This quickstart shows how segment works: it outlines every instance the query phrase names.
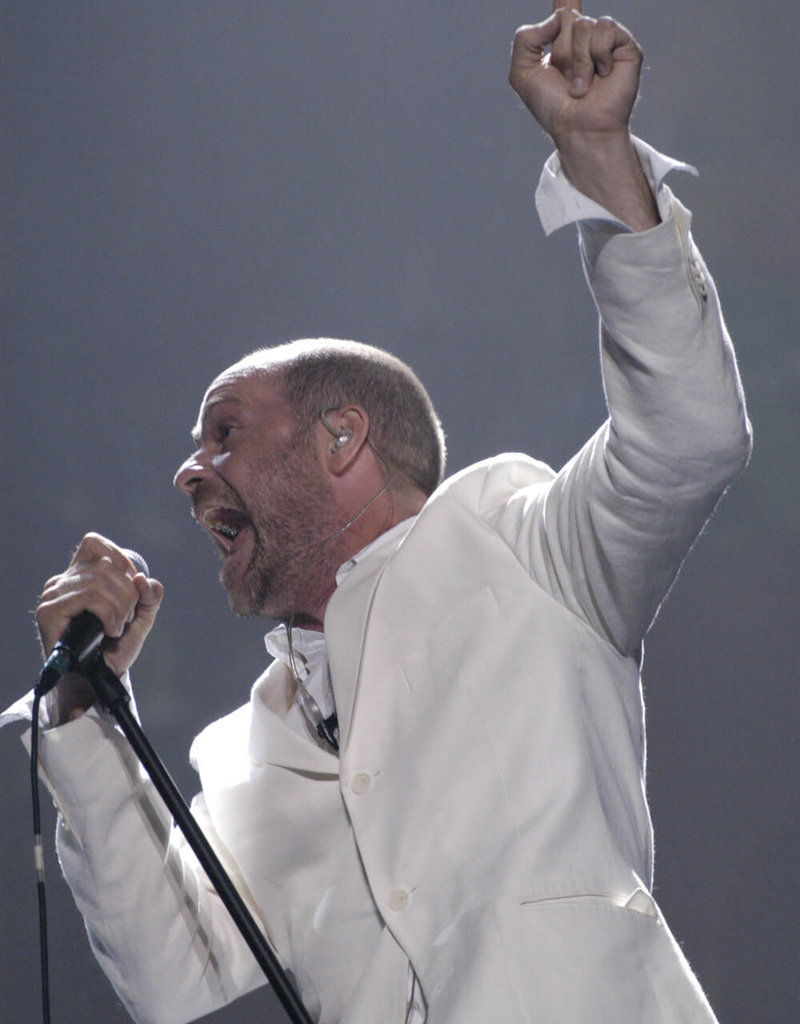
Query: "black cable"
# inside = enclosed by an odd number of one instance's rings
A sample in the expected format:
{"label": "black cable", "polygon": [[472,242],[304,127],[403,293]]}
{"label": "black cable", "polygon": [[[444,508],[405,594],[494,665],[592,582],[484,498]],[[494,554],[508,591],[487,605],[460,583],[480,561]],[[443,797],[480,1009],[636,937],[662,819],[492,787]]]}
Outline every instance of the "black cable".
{"label": "black cable", "polygon": [[38,767],[39,727],[39,709],[41,694],[35,693],[32,707],[30,761],[31,789],[34,842],[34,862],[37,873],[41,985],[43,1020],[44,1024],[50,1024],[49,970],[48,955],[46,896],[43,847],[41,830]]}

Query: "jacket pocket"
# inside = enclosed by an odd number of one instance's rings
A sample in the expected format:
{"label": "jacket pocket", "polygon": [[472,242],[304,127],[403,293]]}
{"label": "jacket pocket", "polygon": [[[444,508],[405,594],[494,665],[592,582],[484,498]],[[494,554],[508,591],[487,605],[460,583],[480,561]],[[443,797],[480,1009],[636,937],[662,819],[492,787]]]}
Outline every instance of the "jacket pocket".
{"label": "jacket pocket", "polygon": [[534,911],[545,908],[594,906],[625,909],[651,917],[658,918],[659,914],[657,906],[653,898],[644,888],[638,887],[629,894],[615,893],[583,893],[553,896],[531,896],[520,899],[519,904],[521,911]]}

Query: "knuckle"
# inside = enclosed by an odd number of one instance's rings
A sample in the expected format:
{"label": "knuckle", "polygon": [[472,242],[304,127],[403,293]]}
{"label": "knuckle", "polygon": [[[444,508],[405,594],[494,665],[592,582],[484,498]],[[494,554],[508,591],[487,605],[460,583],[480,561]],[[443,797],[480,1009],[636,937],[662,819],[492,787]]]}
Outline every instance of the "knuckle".
{"label": "knuckle", "polygon": [[70,568],[81,565],[85,565],[97,559],[97,557],[105,551],[108,543],[101,535],[93,532],[85,534],[73,552],[69,565]]}
{"label": "knuckle", "polygon": [[88,532],[83,536],[76,549],[75,555],[83,555],[90,554],[102,546],[104,542],[104,538],[99,534],[95,532]]}
{"label": "knuckle", "polygon": [[62,580],[62,575],[58,574],[47,579],[44,584],[39,599],[40,603],[60,587]]}
{"label": "knuckle", "polygon": [[126,584],[130,583],[134,574],[130,565],[121,566],[116,559],[109,554],[103,554],[96,561],[96,574],[105,586],[116,587],[121,585],[127,589]]}
{"label": "knuckle", "polygon": [[573,30],[573,38],[576,44],[580,46],[586,46],[589,41],[595,37],[596,24],[595,20],[587,17],[584,17],[575,23]]}

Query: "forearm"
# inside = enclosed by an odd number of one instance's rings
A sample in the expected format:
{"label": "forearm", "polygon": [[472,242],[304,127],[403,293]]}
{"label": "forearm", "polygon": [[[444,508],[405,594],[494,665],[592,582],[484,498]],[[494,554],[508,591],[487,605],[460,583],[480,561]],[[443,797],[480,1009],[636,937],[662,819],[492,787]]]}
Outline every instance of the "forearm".
{"label": "forearm", "polygon": [[170,817],[147,779],[143,778],[128,744],[110,723],[93,714],[45,734],[41,751],[43,768],[59,808],[58,848],[62,868],[84,919],[96,956],[136,1021],[172,1024],[209,1012],[263,979],[190,852],[173,832]]}
{"label": "forearm", "polygon": [[573,468],[579,491],[568,505],[575,533],[583,538],[595,600],[606,603],[605,620],[618,616],[613,638],[623,651],[635,647],[644,634],[689,549],[726,487],[746,462],[750,448],[750,430],[733,349],[725,327],[714,285],[689,234],[689,212],[674,202],[674,218],[646,236],[624,234],[610,235],[587,272],[601,320],[603,377],[610,418],[598,441]]}

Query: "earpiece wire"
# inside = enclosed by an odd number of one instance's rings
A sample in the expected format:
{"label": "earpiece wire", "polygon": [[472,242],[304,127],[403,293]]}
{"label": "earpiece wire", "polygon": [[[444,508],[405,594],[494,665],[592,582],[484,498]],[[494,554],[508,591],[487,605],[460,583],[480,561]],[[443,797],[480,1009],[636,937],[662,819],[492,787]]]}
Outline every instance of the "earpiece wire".
{"label": "earpiece wire", "polygon": [[[335,714],[326,719],[318,705],[300,677],[297,666],[292,634],[299,604],[301,590],[312,564],[327,547],[360,519],[366,512],[390,487],[392,480],[392,468],[367,437],[367,443],[385,471],[385,480],[382,486],[352,518],[323,542],[313,551],[304,568],[297,586],[291,613],[285,625],[286,630],[290,671],[301,694],[301,700],[307,713],[311,718],[319,735],[331,746],[334,751],[338,751],[337,724],[335,720]],[[331,409],[325,409],[321,415],[322,422],[334,436],[338,436],[324,418]]]}

